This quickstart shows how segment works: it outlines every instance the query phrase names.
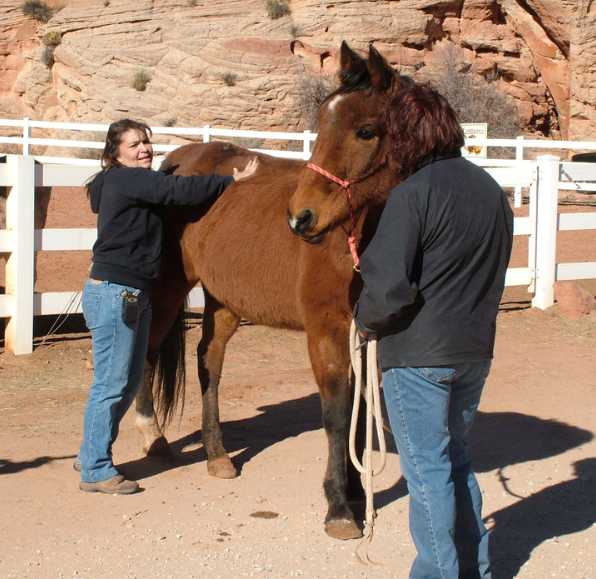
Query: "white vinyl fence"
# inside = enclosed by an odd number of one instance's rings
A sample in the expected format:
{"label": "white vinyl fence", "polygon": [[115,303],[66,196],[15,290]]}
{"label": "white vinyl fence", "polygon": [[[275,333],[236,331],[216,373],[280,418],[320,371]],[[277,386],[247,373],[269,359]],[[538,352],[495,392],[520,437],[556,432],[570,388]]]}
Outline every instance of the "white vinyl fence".
{"label": "white vinyl fence", "polygon": [[[80,186],[98,169],[96,161],[93,166],[81,166],[45,163],[37,165],[33,157],[10,155],[0,165],[0,185],[9,188],[6,206],[6,230],[0,230],[0,253],[8,254],[6,266],[6,293],[0,296],[0,318],[8,318],[5,334],[6,349],[20,355],[31,353],[33,340],[33,317],[37,315],[60,314],[76,299],[76,292],[58,292],[34,293],[34,260],[36,251],[90,250],[96,237],[96,229],[34,229],[35,187]],[[543,309],[553,305],[553,288],[555,280],[567,280],[596,278],[596,262],[584,263],[555,263],[557,230],[596,229],[596,213],[557,214],[557,196],[559,188],[596,191],[596,164],[561,162],[558,157],[544,156],[535,161],[522,161],[515,164],[486,160],[482,163],[503,187],[528,187],[530,192],[530,216],[515,219],[513,235],[529,235],[528,267],[508,269],[506,280],[508,286],[526,286],[533,293],[532,306]],[[201,289],[191,291],[190,302],[191,307],[199,307],[204,303]]]}

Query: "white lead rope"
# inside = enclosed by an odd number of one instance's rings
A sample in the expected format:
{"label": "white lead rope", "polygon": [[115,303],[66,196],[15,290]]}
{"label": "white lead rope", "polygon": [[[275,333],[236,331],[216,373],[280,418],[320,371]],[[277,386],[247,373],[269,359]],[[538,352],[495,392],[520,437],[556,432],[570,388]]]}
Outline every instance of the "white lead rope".
{"label": "white lead rope", "polygon": [[[366,443],[364,453],[364,464],[361,463],[357,455],[355,445],[360,402],[362,391],[362,346],[359,342],[359,337],[355,323],[352,319],[350,331],[350,353],[351,363],[355,378],[354,400],[351,418],[349,441],[349,451],[352,462],[357,470],[364,475],[366,503],[365,540],[372,541],[375,514],[373,496],[373,478],[382,472],[386,463],[386,446],[383,428],[383,422],[380,399],[379,380],[377,365],[377,339],[371,339],[366,342],[367,349],[366,356],[367,377],[366,382]],[[373,467],[373,416],[376,423],[376,432],[379,448],[381,463],[376,472]],[[371,562],[367,554],[366,561]]]}

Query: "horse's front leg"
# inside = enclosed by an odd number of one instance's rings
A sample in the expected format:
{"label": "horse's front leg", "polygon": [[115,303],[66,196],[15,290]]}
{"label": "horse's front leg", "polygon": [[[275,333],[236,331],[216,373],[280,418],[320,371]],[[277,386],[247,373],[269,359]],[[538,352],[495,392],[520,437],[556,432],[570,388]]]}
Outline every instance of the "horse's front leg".
{"label": "horse's front leg", "polygon": [[354,539],[362,536],[362,527],[356,520],[350,504],[361,503],[364,494],[360,478],[350,462],[348,444],[352,396],[351,382],[349,378],[349,359],[347,326],[334,332],[320,327],[318,332],[313,328],[308,329],[308,345],[312,365],[319,388],[321,400],[323,424],[327,435],[329,453],[324,482],[324,489],[328,504],[328,512],[325,519],[325,532],[336,539]]}
{"label": "horse's front leg", "polygon": [[205,290],[205,305],[201,339],[197,347],[197,354],[198,374],[202,392],[202,438],[208,460],[207,467],[210,475],[220,478],[234,478],[238,474],[227,453],[224,446],[220,423],[218,397],[218,390],[225,352],[226,344],[239,326],[240,318],[220,304]]}

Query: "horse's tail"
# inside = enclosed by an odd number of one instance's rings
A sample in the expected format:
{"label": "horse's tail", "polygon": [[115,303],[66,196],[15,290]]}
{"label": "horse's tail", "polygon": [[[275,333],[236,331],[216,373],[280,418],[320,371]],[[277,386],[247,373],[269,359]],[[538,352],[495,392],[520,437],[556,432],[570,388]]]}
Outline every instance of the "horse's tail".
{"label": "horse's tail", "polygon": [[181,414],[184,408],[185,388],[186,373],[185,368],[185,317],[186,303],[180,309],[174,322],[159,350],[154,370],[157,374],[157,384],[155,390],[156,413],[162,427],[169,423],[173,417],[179,404]]}

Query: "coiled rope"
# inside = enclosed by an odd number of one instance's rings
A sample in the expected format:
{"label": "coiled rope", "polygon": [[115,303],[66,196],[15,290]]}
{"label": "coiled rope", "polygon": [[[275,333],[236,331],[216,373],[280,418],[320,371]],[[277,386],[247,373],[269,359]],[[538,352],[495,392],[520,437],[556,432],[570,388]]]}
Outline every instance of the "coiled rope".
{"label": "coiled rope", "polygon": [[[349,452],[351,460],[357,470],[364,475],[364,483],[366,502],[364,538],[356,549],[356,555],[360,561],[375,564],[368,555],[368,547],[372,541],[376,514],[374,509],[373,478],[382,472],[386,463],[386,446],[383,428],[383,420],[380,400],[379,379],[377,365],[377,339],[370,339],[366,341],[366,366],[367,370],[365,399],[366,403],[366,429],[365,446],[363,459],[364,465],[360,461],[356,452],[356,433],[359,414],[360,400],[362,393],[362,367],[363,363],[362,350],[365,343],[361,344],[355,323],[352,319],[350,330],[350,359],[355,378],[353,407],[352,411],[349,438]],[[381,464],[375,471],[373,467],[373,417],[375,422]],[[363,559],[357,551],[366,543],[366,552]]]}

